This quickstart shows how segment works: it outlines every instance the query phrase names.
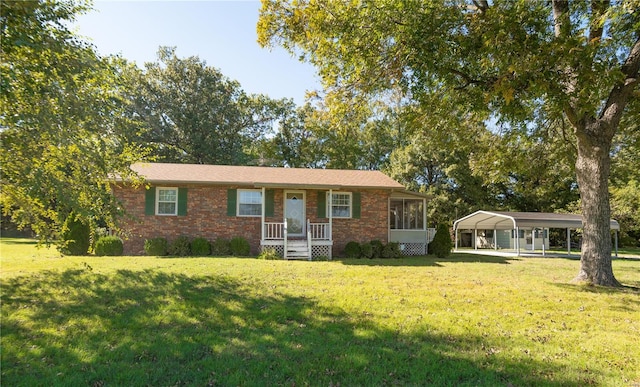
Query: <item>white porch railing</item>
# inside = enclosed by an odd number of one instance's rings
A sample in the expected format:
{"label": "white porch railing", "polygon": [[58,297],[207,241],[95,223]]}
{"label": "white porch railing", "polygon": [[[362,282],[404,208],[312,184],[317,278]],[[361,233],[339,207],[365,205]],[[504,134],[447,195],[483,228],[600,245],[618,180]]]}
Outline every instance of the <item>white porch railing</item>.
{"label": "white porch railing", "polygon": [[308,223],[308,234],[310,235],[310,239],[315,240],[331,240],[331,231],[329,223]]}
{"label": "white porch railing", "polygon": [[[285,222],[264,222],[264,240],[281,240],[286,239],[287,230],[286,229]],[[307,225],[307,233],[311,240],[331,240],[331,231],[329,223],[310,223],[308,220]]]}
{"label": "white porch railing", "polygon": [[285,233],[285,222],[264,222],[264,239],[269,240],[280,240],[284,239]]}

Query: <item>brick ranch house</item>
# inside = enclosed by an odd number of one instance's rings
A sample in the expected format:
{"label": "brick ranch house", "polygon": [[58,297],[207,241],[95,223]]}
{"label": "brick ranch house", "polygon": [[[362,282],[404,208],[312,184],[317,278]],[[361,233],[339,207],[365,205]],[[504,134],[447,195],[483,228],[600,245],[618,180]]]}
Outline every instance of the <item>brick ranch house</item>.
{"label": "brick ranch house", "polygon": [[378,171],[313,169],[155,163],[133,164],[132,169],[145,179],[146,184],[136,188],[117,178],[112,190],[128,214],[121,225],[125,233],[125,254],[143,254],[144,240],[161,236],[170,241],[180,236],[203,237],[212,241],[219,237],[229,239],[240,236],[248,240],[253,255],[265,248],[274,248],[283,258],[307,258],[340,255],[349,241],[366,242],[377,239],[384,243],[398,242],[405,255],[425,254],[429,238],[434,232],[426,228],[426,195],[406,191],[402,185]]}

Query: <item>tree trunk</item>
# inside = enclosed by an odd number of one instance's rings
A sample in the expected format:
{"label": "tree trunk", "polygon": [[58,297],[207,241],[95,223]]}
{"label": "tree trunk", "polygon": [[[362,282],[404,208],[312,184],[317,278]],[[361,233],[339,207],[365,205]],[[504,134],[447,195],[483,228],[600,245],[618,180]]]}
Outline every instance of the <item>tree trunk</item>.
{"label": "tree trunk", "polygon": [[576,130],[577,137],[578,153],[576,164],[576,173],[580,192],[583,223],[583,230],[581,264],[580,271],[574,281],[606,286],[620,286],[613,273],[611,256],[610,203],[608,184],[610,169],[610,155],[612,132],[605,127],[606,123],[601,120],[592,120]]}

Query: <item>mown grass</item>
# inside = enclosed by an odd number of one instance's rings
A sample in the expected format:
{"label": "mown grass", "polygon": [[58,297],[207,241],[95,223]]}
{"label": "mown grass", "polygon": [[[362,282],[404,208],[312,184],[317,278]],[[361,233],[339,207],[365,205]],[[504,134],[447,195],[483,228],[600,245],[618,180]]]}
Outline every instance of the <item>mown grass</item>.
{"label": "mown grass", "polygon": [[640,382],[640,260],[614,260],[614,272],[627,288],[611,289],[567,284],[577,272],[579,263],[575,260],[483,257],[459,254],[446,259],[424,257],[389,260],[350,260],[327,262],[293,262],[230,258],[60,257],[54,250],[36,250],[32,244],[7,239],[0,241],[2,260],[2,385],[46,385],[390,385],[589,385],[634,386]]}

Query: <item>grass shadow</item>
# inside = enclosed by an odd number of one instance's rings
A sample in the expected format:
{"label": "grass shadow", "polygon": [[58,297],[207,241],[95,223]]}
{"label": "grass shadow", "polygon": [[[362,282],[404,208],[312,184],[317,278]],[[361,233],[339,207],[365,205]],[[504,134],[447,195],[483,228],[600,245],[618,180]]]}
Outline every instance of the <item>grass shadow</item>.
{"label": "grass shadow", "polygon": [[504,257],[496,256],[456,253],[444,258],[439,258],[432,255],[422,256],[405,257],[394,259],[364,259],[355,259],[341,258],[336,260],[346,265],[365,266],[427,266],[440,267],[444,264],[449,263],[481,263],[504,264],[509,264],[513,261],[520,261],[522,258],[512,257]]}
{"label": "grass shadow", "polygon": [[[287,385],[302,384],[325,385],[559,385],[576,386],[589,384],[590,379],[573,380],[563,376],[567,365],[523,357],[502,357],[492,349],[504,345],[503,338],[471,335],[440,335],[430,326],[412,333],[401,333],[394,329],[376,324],[366,315],[352,315],[337,307],[323,305],[313,299],[281,293],[269,286],[261,287],[217,274],[189,275],[151,270],[121,270],[109,275],[95,273],[87,268],[60,272],[51,271],[13,278],[2,283],[2,380],[5,385]],[[548,381],[552,373],[556,382]]]}

